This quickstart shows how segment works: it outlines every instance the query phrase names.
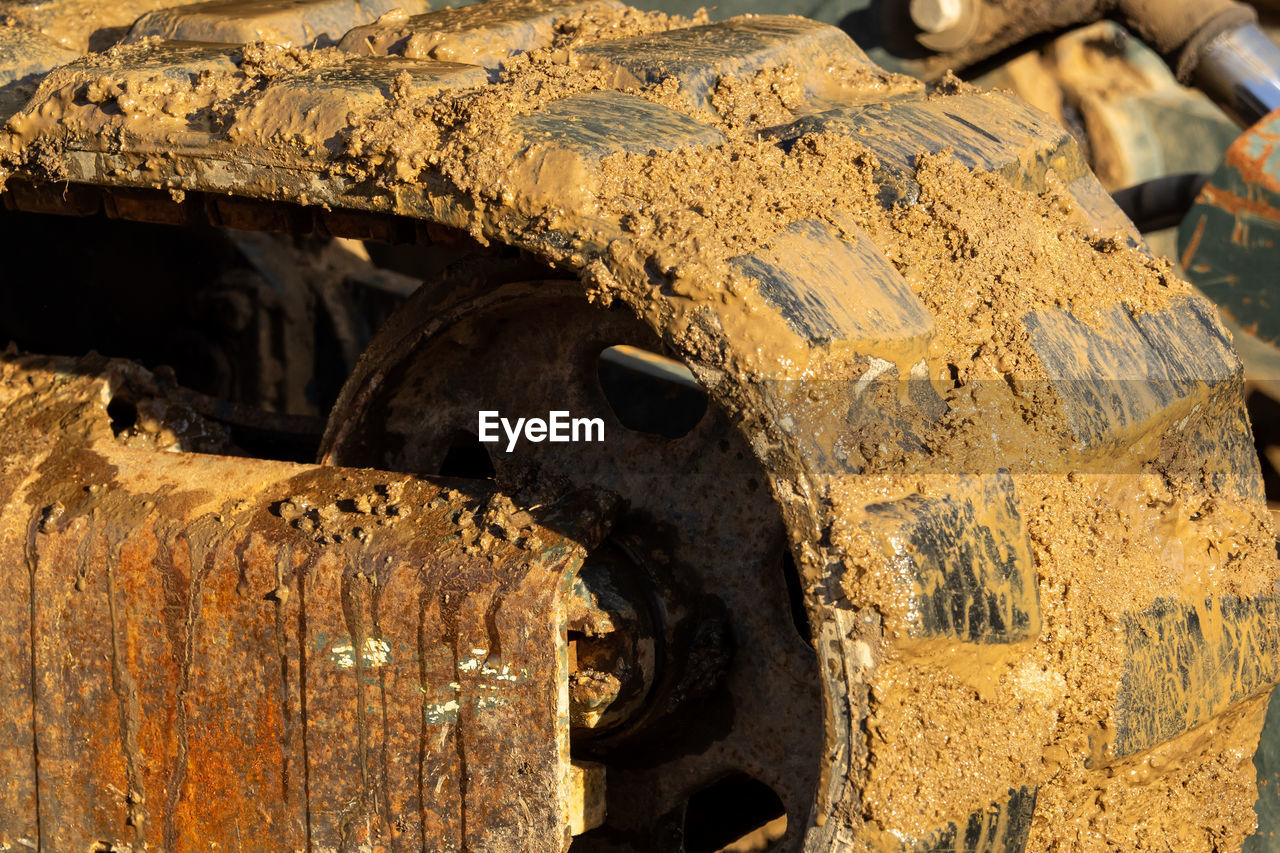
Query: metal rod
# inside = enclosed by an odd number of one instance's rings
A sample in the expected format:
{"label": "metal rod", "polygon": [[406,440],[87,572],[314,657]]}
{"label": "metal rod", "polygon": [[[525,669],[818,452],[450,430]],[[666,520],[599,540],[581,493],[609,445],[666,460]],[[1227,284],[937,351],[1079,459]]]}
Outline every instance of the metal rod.
{"label": "metal rod", "polygon": [[1196,83],[1228,113],[1243,126],[1248,127],[1280,107],[1280,49],[1254,24],[1250,23],[1228,30],[1204,47],[1195,73]]}

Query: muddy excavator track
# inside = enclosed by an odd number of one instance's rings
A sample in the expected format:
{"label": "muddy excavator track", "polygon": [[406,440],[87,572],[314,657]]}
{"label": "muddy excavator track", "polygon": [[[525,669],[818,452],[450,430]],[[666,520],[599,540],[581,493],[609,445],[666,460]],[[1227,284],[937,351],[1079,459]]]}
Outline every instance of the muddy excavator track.
{"label": "muddy excavator track", "polygon": [[[10,217],[56,215],[430,246],[444,259],[378,333],[340,394],[314,466],[208,457],[120,474],[153,463],[106,420],[120,365],[5,355],[0,548],[29,568],[5,578],[0,849],[521,850],[583,850],[712,850],[767,822],[778,850],[1233,850],[1253,830],[1253,752],[1280,661],[1274,538],[1243,403],[1241,367],[1213,308],[1147,252],[1060,127],[1012,98],[948,80],[934,90],[876,68],[841,30],[793,17],[761,16],[711,23],[636,12],[611,2],[498,1],[439,12],[313,0],[291,3],[122,4],[82,23],[76,3],[8,4],[0,38],[3,200]],[[688,367],[680,392],[711,401],[678,430],[631,428],[608,392],[601,352],[616,345],[663,353]],[[644,642],[608,654],[630,660],[601,706],[579,658],[610,632],[556,599],[590,551],[598,572],[641,579],[599,596],[649,603],[614,611]],[[605,421],[604,443],[478,446],[475,416],[488,409],[532,415],[563,408]],[[388,493],[423,516],[328,552],[317,528],[388,503]],[[209,586],[174,640],[172,588],[146,573],[190,574],[199,550]],[[35,286],[49,252],[8,242],[9,288]],[[570,523],[543,510],[583,493],[608,496]],[[389,584],[413,560],[445,567],[407,591]],[[502,504],[494,535],[443,533]],[[282,692],[246,677],[258,655],[285,674]],[[500,691],[523,653],[530,677],[511,706]],[[230,689],[278,710],[247,715],[218,697]],[[261,555],[236,528],[293,543]],[[504,660],[492,638],[530,618]],[[454,642],[452,664],[432,657],[434,630]],[[67,668],[107,646],[110,665]],[[205,482],[200,500],[175,504],[193,478]],[[234,552],[240,579],[218,571]]]}

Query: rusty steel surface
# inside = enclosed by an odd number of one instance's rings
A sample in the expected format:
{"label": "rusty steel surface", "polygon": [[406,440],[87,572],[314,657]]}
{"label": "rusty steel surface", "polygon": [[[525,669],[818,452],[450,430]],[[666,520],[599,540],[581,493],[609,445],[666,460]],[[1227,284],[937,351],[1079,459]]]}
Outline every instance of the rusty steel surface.
{"label": "rusty steel surface", "polygon": [[1178,251],[1188,278],[1218,304],[1225,315],[1246,333],[1238,343],[1250,365],[1251,378],[1280,394],[1280,303],[1274,295],[1278,279],[1275,260],[1280,243],[1280,112],[1275,112],[1242,134],[1229,148],[1178,229]]}
{"label": "rusty steel surface", "polygon": [[471,483],[453,487],[407,476],[131,447],[113,432],[106,406],[125,391],[126,377],[107,362],[8,357],[0,363],[0,547],[7,570],[0,588],[0,734],[0,837],[45,850],[330,850],[562,850],[572,822],[564,600],[582,560],[586,513],[538,523],[527,513],[497,517],[493,495]]}

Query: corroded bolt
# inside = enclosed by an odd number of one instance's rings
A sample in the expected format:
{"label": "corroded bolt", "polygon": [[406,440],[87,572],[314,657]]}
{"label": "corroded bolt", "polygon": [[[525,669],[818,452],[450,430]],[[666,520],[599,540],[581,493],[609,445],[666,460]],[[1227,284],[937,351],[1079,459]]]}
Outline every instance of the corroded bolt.
{"label": "corroded bolt", "polygon": [[600,726],[608,710],[619,702],[622,697],[623,683],[616,674],[584,665],[577,661],[578,648],[574,647],[572,656],[575,666],[570,675],[569,686],[571,724],[578,728],[591,729]]}
{"label": "corroded bolt", "polygon": [[923,32],[934,34],[940,33],[953,29],[962,23],[970,12],[971,0],[911,0],[909,7],[911,19]]}
{"label": "corroded bolt", "polygon": [[569,694],[571,727],[580,732],[613,728],[625,721],[642,705],[655,677],[654,626],[637,568],[619,551],[607,546],[594,552],[578,575],[569,604],[568,622]]}

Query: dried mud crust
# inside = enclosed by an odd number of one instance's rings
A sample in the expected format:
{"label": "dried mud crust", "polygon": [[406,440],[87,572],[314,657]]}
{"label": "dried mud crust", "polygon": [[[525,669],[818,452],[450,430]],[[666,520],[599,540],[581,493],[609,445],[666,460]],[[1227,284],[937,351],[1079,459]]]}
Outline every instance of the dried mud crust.
{"label": "dried mud crust", "polygon": [[[242,195],[435,219],[580,273],[590,300],[623,304],[647,321],[732,415],[767,468],[790,533],[826,673],[831,755],[808,832],[814,846],[940,849],[989,824],[1006,850],[1231,850],[1252,831],[1253,754],[1264,696],[1277,674],[1274,540],[1241,401],[1239,365],[1211,307],[1133,239],[1063,131],[1007,99],[948,81],[933,91],[873,67],[844,36],[789,18],[742,18],[715,25],[599,4],[556,17],[547,33],[491,67],[250,45],[182,58],[158,42],[114,50],[52,73],[29,108],[9,121],[5,166],[20,177]],[[301,128],[286,83],[317,97],[329,90],[359,92],[340,118],[320,99],[315,123]],[[1014,791],[1036,803],[1029,821],[1002,814]],[[202,159],[233,164],[237,181],[218,185]],[[356,373],[345,396],[348,408],[377,377]],[[469,45],[464,15],[448,24],[452,44]],[[387,23],[432,35],[429,16]],[[197,75],[162,73],[198,59]]]}

